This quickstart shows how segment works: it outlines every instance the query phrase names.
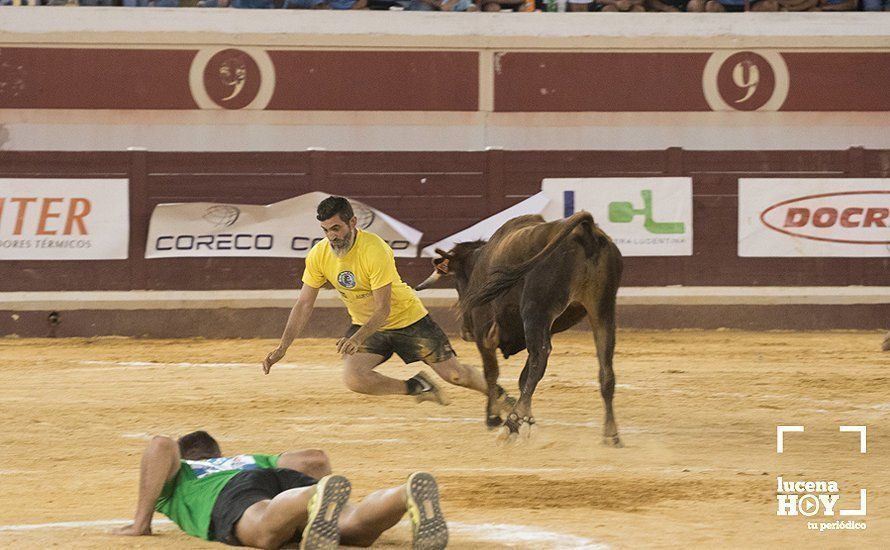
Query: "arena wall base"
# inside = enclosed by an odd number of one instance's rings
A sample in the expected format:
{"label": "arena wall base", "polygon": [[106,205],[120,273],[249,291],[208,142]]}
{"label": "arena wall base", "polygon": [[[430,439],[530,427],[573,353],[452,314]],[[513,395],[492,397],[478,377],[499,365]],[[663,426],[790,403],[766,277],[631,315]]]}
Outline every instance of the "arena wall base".
{"label": "arena wall base", "polygon": [[[214,308],[210,309],[148,309],[136,310],[110,309],[36,310],[26,311],[0,310],[0,334],[9,337],[70,337],[123,336],[153,338],[278,338],[287,320],[290,308]],[[791,305],[628,305],[619,307],[619,329],[703,329],[790,330],[887,329],[890,324],[890,304],[817,305],[813,304]],[[344,332],[350,323],[345,311],[339,308],[318,308],[313,313],[303,337],[336,337]],[[453,309],[449,307],[430,307],[431,315],[453,338],[460,332]],[[582,321],[574,330],[589,330],[587,323]]]}

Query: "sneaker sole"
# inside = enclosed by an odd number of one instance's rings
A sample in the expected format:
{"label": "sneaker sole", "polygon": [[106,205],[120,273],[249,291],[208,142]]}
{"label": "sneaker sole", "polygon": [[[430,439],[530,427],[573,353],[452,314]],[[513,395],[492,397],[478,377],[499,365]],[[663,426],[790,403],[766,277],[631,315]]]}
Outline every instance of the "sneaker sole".
{"label": "sneaker sole", "polygon": [[413,550],[441,550],[446,548],[448,541],[448,529],[440,506],[438,486],[432,475],[422,472],[410,475],[407,484],[407,506],[413,529]]}
{"label": "sneaker sole", "polygon": [[316,486],[316,491],[309,503],[309,516],[307,524],[303,532],[300,548],[304,550],[333,550],[339,547],[340,537],[338,523],[340,513],[348,500],[351,490],[351,484],[344,476],[330,475],[321,479]]}

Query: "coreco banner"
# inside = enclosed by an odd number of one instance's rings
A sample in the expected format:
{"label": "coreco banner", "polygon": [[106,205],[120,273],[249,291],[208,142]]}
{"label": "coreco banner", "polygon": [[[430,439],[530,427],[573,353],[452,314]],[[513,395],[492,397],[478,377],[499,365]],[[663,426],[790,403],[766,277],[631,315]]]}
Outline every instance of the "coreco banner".
{"label": "coreco banner", "polygon": [[[305,257],[313,245],[324,238],[316,213],[317,204],[330,195],[322,192],[312,192],[268,205],[243,205],[212,203],[182,203],[158,205],[152,213],[146,247],[146,258],[196,257]],[[397,257],[415,257],[423,233],[357,200],[349,199],[358,220],[358,228],[377,234],[389,244]]]}

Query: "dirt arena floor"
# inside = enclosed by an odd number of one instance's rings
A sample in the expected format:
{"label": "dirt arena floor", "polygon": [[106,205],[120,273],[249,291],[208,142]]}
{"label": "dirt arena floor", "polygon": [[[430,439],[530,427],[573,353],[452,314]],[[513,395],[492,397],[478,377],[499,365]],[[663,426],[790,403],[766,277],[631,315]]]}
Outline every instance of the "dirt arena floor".
{"label": "dirt arena floor", "polygon": [[[449,388],[453,402],[448,408],[401,398],[365,397],[343,388],[333,339],[298,340],[284,361],[265,377],[258,362],[275,344],[268,340],[0,339],[0,548],[222,548],[187,536],[156,514],[155,537],[120,539],[106,533],[132,515],[136,495],[139,457],[150,434],[178,435],[201,427],[217,435],[228,454],[322,447],[331,455],[335,470],[351,478],[357,498],[376,488],[397,484],[412,470],[431,470],[440,480],[453,549],[677,548],[698,547],[885,548],[890,536],[890,353],[880,351],[883,332],[852,332],[622,331],[618,342],[616,412],[625,447],[617,450],[599,445],[602,413],[591,335],[579,331],[556,337],[549,370],[535,397],[537,424],[530,440],[505,450],[484,427],[482,397],[460,388]],[[860,489],[867,489],[867,516],[777,517],[777,475],[788,481],[837,481],[841,496],[835,509],[858,509]],[[408,525],[403,522],[380,539],[378,548],[403,548],[409,545]],[[866,530],[810,530],[807,523],[840,520],[866,523]],[[784,454],[776,453],[776,425],[803,425],[806,432],[786,434]],[[509,359],[502,371],[509,387],[514,387],[524,356]],[[867,454],[860,453],[858,433],[839,432],[839,425],[867,425]],[[405,379],[418,370],[392,362],[382,370]],[[469,343],[455,343],[466,363],[481,364]]]}

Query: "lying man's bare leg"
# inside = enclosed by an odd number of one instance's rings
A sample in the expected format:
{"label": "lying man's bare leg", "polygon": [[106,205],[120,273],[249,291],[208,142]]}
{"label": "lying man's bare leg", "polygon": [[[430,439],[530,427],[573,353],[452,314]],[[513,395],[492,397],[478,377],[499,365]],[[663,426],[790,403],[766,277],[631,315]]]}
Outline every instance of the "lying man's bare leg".
{"label": "lying man's bare leg", "polygon": [[330,461],[328,457],[324,451],[315,449],[310,449],[306,450],[295,450],[282,453],[279,457],[277,467],[281,468],[285,468],[298,471],[318,480],[332,473]]}
{"label": "lying man's bare leg", "polygon": [[406,484],[372,493],[357,505],[346,507],[340,521],[341,542],[346,545],[366,547],[371,545],[387,530],[393,526],[408,512],[412,523],[413,547],[428,550],[445,549],[448,538],[447,527],[440,507],[438,489],[435,479],[428,473],[418,472],[410,476]]}
{"label": "lying man's bare leg", "polygon": [[317,485],[309,487],[290,489],[279,494],[272,499],[260,501],[247,508],[235,527],[235,534],[242,545],[263,548],[279,548],[293,539],[297,531],[303,531],[303,539],[301,548],[319,550],[338,547],[340,539],[338,528],[339,515],[348,499],[351,488],[349,481],[341,476],[331,475],[321,479]]}

